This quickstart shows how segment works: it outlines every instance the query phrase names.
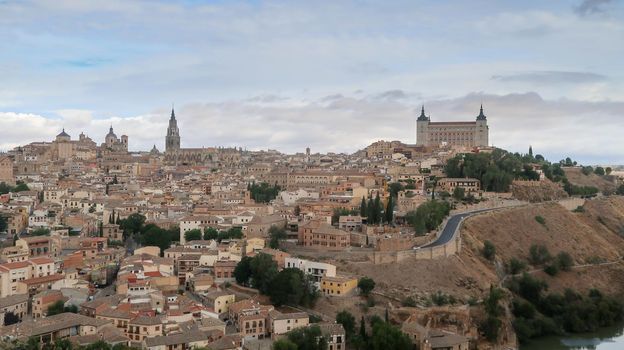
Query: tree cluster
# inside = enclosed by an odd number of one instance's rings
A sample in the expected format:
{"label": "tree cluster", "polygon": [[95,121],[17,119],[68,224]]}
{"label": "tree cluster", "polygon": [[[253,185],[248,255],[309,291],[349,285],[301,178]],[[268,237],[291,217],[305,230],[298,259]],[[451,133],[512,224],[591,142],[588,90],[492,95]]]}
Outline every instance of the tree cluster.
{"label": "tree cluster", "polygon": [[282,188],[276,184],[272,186],[265,182],[258,184],[254,183],[248,184],[247,190],[250,192],[252,199],[259,203],[267,203],[276,198]]}
{"label": "tree cluster", "polygon": [[287,233],[285,229],[274,225],[272,226],[271,226],[268,233],[269,233],[269,247],[273,249],[279,249],[281,241],[286,239],[287,237]]}
{"label": "tree cluster", "polygon": [[445,217],[449,215],[451,208],[449,203],[445,201],[431,200],[420,205],[415,211],[411,211],[406,214],[406,220],[414,229],[419,236],[437,228],[441,224]]}
{"label": "tree cluster", "polygon": [[[232,227],[227,230],[220,231],[216,229],[211,227],[204,228],[203,239],[206,240],[215,240],[219,242],[224,240],[237,239],[242,239],[243,237],[242,229],[239,227]],[[202,239],[201,233],[197,239]]]}
{"label": "tree cluster", "polygon": [[605,296],[599,291],[592,288],[586,296],[567,288],[563,293],[545,293],[549,286],[544,282],[525,273],[522,277],[512,279],[509,288],[516,296],[512,304],[515,318],[514,327],[520,341],[525,342],[532,338],[547,335],[587,332],[595,331],[597,328],[616,324],[624,319],[624,303],[619,299]]}
{"label": "tree cluster", "polygon": [[146,217],[138,213],[133,213],[125,219],[120,220],[119,224],[124,233],[124,239],[133,236],[142,246],[158,246],[161,250],[161,255],[163,254],[164,250],[169,248],[173,242],[179,240],[179,229],[176,225],[168,229],[164,229],[152,223],[148,224],[145,224]]}
{"label": "tree cluster", "polygon": [[16,181],[16,186],[12,186],[4,182],[0,182],[0,195],[9,193],[10,192],[15,192],[30,191],[29,187],[25,183],[21,181]]}
{"label": "tree cluster", "polygon": [[360,206],[360,215],[367,218],[367,223],[370,224],[391,223],[393,219],[394,200],[392,195],[390,196],[386,205],[385,210],[383,204],[380,199],[379,194],[374,197],[376,198],[370,197],[367,202],[363,197]]}
{"label": "tree cluster", "polygon": [[269,254],[260,253],[253,257],[243,257],[236,267],[233,274],[238,284],[258,289],[263,294],[269,296],[274,304],[279,306],[284,304],[295,305],[312,306],[316,300],[318,294],[311,280],[300,269],[288,268],[279,271],[276,263]]}
{"label": "tree cluster", "polygon": [[78,307],[74,305],[66,306],[64,306],[64,302],[61,300],[58,301],[50,305],[47,310],[47,316],[51,316],[67,312],[74,313],[78,313]]}

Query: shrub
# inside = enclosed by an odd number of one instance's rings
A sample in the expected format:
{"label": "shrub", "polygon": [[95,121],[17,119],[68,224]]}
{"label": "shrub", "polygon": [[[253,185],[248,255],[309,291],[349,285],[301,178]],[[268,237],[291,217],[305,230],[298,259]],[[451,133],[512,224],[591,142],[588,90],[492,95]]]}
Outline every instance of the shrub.
{"label": "shrub", "polygon": [[533,265],[541,265],[549,262],[552,258],[551,254],[545,246],[533,244],[530,248],[529,255],[529,262]]}
{"label": "shrub", "polygon": [[358,283],[358,287],[363,295],[368,296],[370,293],[375,287],[375,283],[373,279],[367,277],[363,277],[359,279]]}
{"label": "shrub", "polygon": [[561,252],[557,255],[556,259],[557,265],[560,270],[565,271],[570,271],[571,267],[572,267],[574,262],[571,256],[566,252]]}
{"label": "shrub", "polygon": [[548,265],[544,268],[544,272],[551,276],[555,276],[559,272],[559,268],[556,262]]}
{"label": "shrub", "polygon": [[411,296],[402,300],[401,304],[405,307],[416,307],[416,300],[412,297]]}
{"label": "shrub", "polygon": [[583,206],[576,206],[578,207],[574,209],[573,212],[577,213],[581,213],[585,212],[585,210]]}
{"label": "shrub", "polygon": [[496,253],[496,249],[494,245],[491,241],[487,240],[484,243],[484,245],[482,253],[485,258],[490,261],[494,260],[495,255]]}
{"label": "shrub", "polygon": [[546,223],[545,219],[541,216],[537,215],[539,216],[535,216],[535,220],[540,224],[542,225],[546,225]]}
{"label": "shrub", "polygon": [[507,265],[508,271],[510,274],[514,275],[524,271],[527,268],[526,263],[516,258],[512,258]]}

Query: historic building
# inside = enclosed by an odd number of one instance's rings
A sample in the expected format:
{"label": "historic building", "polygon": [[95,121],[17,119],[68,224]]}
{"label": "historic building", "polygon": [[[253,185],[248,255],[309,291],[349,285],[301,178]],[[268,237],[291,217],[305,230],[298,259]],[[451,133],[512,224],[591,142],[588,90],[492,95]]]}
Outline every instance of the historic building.
{"label": "historic building", "polygon": [[204,166],[212,164],[221,164],[225,163],[229,164],[238,163],[240,160],[240,151],[235,148],[216,148],[212,147],[204,148],[181,148],[181,138],[174,110],[172,109],[165,141],[165,155],[164,160],[166,164],[175,165],[197,165]]}
{"label": "historic building", "polygon": [[483,112],[483,107],[481,106],[480,112],[475,121],[457,122],[432,122],[430,117],[426,116],[423,105],[420,115],[417,120],[417,146],[437,146],[445,144],[450,145],[470,147],[481,146],[488,146],[489,142],[489,129],[486,117]]}
{"label": "historic building", "polygon": [[111,126],[108,133],[105,137],[105,143],[100,147],[103,149],[114,152],[128,152],[128,135],[122,135],[120,140],[113,131],[113,127]]}

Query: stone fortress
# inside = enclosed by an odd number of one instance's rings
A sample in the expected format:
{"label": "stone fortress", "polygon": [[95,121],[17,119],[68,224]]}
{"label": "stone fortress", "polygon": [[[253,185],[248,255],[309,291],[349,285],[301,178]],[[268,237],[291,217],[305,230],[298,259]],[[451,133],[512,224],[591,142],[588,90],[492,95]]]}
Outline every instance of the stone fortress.
{"label": "stone fortress", "polygon": [[417,119],[417,146],[424,146],[433,147],[447,144],[445,145],[472,147],[485,147],[489,145],[489,128],[487,124],[487,119],[483,111],[483,106],[481,105],[480,112],[475,121],[432,122],[430,116],[425,116],[424,104],[420,115]]}

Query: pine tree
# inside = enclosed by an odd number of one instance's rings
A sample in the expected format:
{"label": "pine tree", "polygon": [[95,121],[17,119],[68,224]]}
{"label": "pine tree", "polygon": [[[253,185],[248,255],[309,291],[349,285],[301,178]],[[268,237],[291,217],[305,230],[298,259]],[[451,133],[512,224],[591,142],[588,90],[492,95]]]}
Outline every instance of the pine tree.
{"label": "pine tree", "polygon": [[529,146],[529,156],[533,157],[533,153],[532,146]]}
{"label": "pine tree", "polygon": [[362,217],[366,217],[367,215],[366,210],[367,212],[367,209],[366,202],[364,197],[362,197],[362,199],[360,207],[360,216]]}

